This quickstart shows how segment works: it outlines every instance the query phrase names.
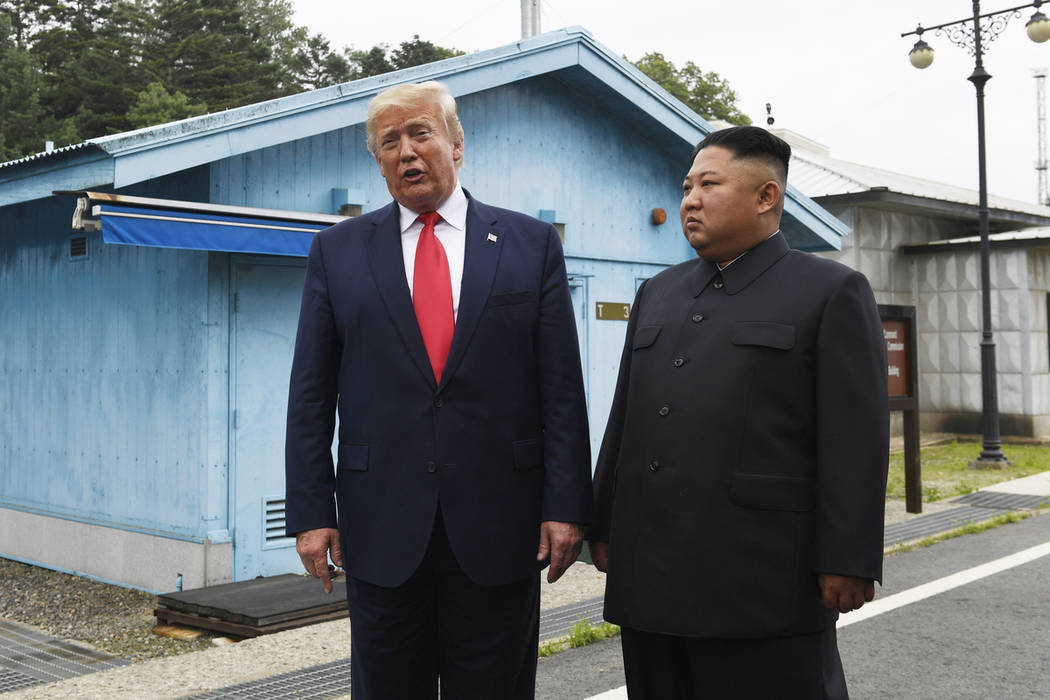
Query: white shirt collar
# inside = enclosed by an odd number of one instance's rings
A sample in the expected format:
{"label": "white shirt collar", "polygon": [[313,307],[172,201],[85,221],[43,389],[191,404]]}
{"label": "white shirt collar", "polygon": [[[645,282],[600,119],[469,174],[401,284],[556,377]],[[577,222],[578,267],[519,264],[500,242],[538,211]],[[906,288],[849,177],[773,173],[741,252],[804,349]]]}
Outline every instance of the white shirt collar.
{"label": "white shirt collar", "polygon": [[[743,252],[732,260],[724,265],[718,265],[719,270],[724,270],[732,264],[748,253],[751,250],[749,249]],[[763,242],[774,236],[778,233],[780,233],[779,227],[775,232],[769,235]]]}
{"label": "white shirt collar", "polygon": [[[457,179],[455,187],[450,195],[436,210],[441,217],[443,222],[461,231],[465,231],[466,220],[468,204],[468,200]],[[417,220],[421,212],[413,212],[398,202],[400,214],[400,232],[405,233]]]}

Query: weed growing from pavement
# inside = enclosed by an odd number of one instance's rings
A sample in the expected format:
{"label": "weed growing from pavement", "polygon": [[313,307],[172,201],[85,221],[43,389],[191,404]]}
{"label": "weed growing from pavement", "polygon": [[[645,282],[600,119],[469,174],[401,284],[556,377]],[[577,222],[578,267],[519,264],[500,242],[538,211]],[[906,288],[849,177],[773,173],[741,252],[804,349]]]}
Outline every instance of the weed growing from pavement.
{"label": "weed growing from pavement", "polygon": [[[925,447],[920,450],[923,502],[932,502],[967,494],[993,484],[1050,470],[1050,446],[1038,444],[1024,444],[1012,443],[1004,444],[1002,450],[1013,463],[1001,469],[989,470],[974,470],[969,466],[980,451],[980,442],[954,440],[947,443]],[[905,499],[904,458],[903,452],[897,452],[890,455],[887,491],[887,499]]]}
{"label": "weed growing from pavement", "polygon": [[570,629],[566,637],[545,642],[539,646],[538,657],[545,658],[569,648],[578,648],[598,641],[620,635],[620,627],[605,621],[594,627],[589,621],[580,618]]}
{"label": "weed growing from pavement", "polygon": [[[968,524],[952,530],[923,538],[914,542],[898,544],[886,550],[884,554],[888,556],[914,550],[918,548],[928,547],[943,541],[967,535],[975,534],[1002,526],[1007,524],[1019,522],[1034,515],[1037,511],[1016,511],[999,515],[987,520]],[[1046,509],[1041,507],[1040,511]]]}

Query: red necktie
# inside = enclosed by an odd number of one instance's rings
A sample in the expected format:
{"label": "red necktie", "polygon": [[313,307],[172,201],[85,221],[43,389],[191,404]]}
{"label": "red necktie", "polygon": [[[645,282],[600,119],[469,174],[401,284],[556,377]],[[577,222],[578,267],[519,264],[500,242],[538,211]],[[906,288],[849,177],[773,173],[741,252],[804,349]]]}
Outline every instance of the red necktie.
{"label": "red necktie", "polygon": [[413,304],[419,326],[436,380],[440,384],[443,369],[449,353],[455,327],[450,271],[445,250],[435,234],[435,224],[442,218],[435,212],[425,212],[417,218],[423,225],[416,249],[413,278]]}

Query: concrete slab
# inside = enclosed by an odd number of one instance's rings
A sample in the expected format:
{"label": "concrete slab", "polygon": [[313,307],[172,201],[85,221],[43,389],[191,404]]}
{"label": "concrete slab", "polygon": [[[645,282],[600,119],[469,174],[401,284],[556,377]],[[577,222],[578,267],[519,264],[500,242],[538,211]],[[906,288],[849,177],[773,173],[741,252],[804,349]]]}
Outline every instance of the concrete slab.
{"label": "concrete slab", "polygon": [[1050,471],[1048,471],[1019,479],[1003,482],[980,489],[984,491],[1039,496],[1050,496]]}

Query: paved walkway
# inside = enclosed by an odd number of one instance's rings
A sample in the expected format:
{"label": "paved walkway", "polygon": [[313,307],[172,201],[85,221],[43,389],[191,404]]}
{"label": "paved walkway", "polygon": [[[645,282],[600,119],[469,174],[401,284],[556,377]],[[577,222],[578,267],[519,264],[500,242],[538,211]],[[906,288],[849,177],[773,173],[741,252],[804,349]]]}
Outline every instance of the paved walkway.
{"label": "paved walkway", "polygon": [[[126,665],[122,660],[108,658],[79,647],[38,635],[22,650],[10,638],[0,657],[0,691],[5,699],[65,697],[117,699],[122,698],[318,698],[347,697],[349,674],[349,626],[344,619],[248,640],[229,646]],[[1017,509],[1034,508],[1050,500],[1050,471],[1030,477],[1003,483],[948,501],[919,516],[903,513],[888,513],[885,542],[887,547],[931,535]],[[600,621],[603,577],[587,564],[577,563],[561,582],[542,586],[541,640],[561,636],[578,618]],[[45,666],[52,675],[44,677],[33,669]],[[28,676],[37,684],[14,690],[25,683]]]}

